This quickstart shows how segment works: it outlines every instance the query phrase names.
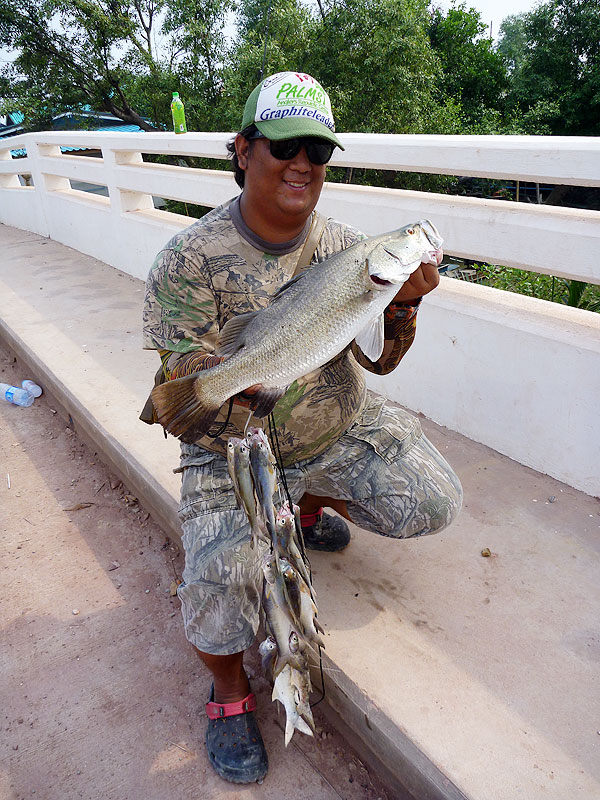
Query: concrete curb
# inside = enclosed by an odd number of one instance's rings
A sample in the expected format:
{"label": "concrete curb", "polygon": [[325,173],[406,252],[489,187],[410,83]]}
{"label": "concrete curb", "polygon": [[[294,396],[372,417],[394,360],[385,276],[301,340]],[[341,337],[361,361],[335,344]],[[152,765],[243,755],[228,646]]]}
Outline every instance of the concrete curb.
{"label": "concrete curb", "polygon": [[[384,711],[376,706],[370,699],[333,661],[323,654],[323,666],[334,670],[331,674],[336,675],[336,681],[326,674],[325,685],[327,708],[326,713],[332,723],[378,774],[379,778],[389,787],[396,800],[468,800],[467,796],[441,771],[389,717]],[[313,684],[319,686],[318,668],[314,667]]]}

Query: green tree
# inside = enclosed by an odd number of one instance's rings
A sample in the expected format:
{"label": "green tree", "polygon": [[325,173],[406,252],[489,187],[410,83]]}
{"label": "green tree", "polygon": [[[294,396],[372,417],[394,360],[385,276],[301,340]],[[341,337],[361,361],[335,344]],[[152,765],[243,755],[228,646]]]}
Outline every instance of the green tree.
{"label": "green tree", "polygon": [[142,117],[149,113],[157,123],[168,114],[167,89],[171,76],[154,50],[154,30],[157,17],[163,9],[164,0],[45,0],[41,3],[30,0],[0,0],[0,44],[18,51],[17,59],[3,69],[3,76],[10,85],[4,105],[16,106],[25,113],[28,127],[42,127],[47,125],[53,113],[85,107],[110,112],[125,122],[138,125],[145,130],[156,129]]}
{"label": "green tree", "polygon": [[218,108],[219,117],[226,123],[225,128],[237,130],[240,124],[245,101],[252,88],[264,77],[279,71],[294,70],[304,70],[305,55],[312,48],[313,14],[310,7],[297,0],[280,0],[271,2],[263,0],[241,0],[236,21],[236,36],[232,46],[224,61],[222,75],[223,89]]}
{"label": "green tree", "polygon": [[482,21],[478,11],[462,3],[451,7],[445,14],[440,7],[433,9],[429,33],[432,45],[442,65],[442,75],[440,85],[443,96],[459,102],[468,123],[481,126],[482,118],[487,114],[489,127],[496,128],[499,122],[498,116],[502,113],[504,96],[508,87],[506,67],[502,55],[495,51],[492,40],[484,35],[487,27]]}
{"label": "green tree", "polygon": [[511,72],[511,89],[508,101],[523,114],[524,129],[529,132],[542,132],[563,135],[598,135],[600,131],[600,0],[548,0],[530,12],[506,20],[500,28],[499,51],[507,56]]}
{"label": "green tree", "polygon": [[222,104],[223,82],[222,70],[229,46],[225,38],[225,21],[227,12],[237,7],[228,0],[166,0],[164,22],[162,28],[163,35],[170,37],[173,47],[168,71],[176,75],[182,95],[185,99],[186,117],[189,130],[223,130],[223,120],[220,114]]}
{"label": "green tree", "polygon": [[440,65],[432,49],[427,33],[429,14],[426,0],[346,0],[342,3],[332,3],[313,19],[312,47],[303,65],[306,71],[319,77],[330,93],[341,130],[395,133],[449,133],[460,131],[460,122],[455,103],[446,104],[439,94]]}
{"label": "green tree", "polygon": [[504,18],[500,26],[499,39],[497,51],[504,59],[509,75],[514,75],[521,71],[527,47],[527,36],[525,30],[525,13],[514,15],[510,15]]}

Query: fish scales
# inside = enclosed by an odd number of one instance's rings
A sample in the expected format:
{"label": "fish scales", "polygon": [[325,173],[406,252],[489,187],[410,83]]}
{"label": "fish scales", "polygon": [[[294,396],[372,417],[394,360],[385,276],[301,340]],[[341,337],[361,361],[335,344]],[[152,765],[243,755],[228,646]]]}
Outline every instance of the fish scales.
{"label": "fish scales", "polygon": [[[365,292],[364,277],[356,274],[337,298],[330,298],[331,288],[326,284],[329,270],[325,270],[319,281],[299,281],[290,287],[268,307],[259,313],[249,324],[245,334],[255,342],[251,350],[244,348],[231,356],[219,366],[220,376],[210,388],[220,406],[232,395],[237,393],[256,383],[270,388],[286,386],[298,377],[309,373],[339,353],[338,341],[352,340],[360,319],[365,318],[365,302],[362,298]],[[384,293],[371,312],[381,313],[389,302],[388,292]]]}

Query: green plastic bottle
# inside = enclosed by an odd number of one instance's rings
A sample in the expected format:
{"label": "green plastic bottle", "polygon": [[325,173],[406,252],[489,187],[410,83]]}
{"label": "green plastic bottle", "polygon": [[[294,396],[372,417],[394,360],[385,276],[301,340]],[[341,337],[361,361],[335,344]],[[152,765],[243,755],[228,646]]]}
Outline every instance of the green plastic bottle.
{"label": "green plastic bottle", "polygon": [[184,104],[179,98],[179,92],[173,92],[173,98],[171,106],[174,130],[176,134],[186,133],[187,131],[185,117]]}

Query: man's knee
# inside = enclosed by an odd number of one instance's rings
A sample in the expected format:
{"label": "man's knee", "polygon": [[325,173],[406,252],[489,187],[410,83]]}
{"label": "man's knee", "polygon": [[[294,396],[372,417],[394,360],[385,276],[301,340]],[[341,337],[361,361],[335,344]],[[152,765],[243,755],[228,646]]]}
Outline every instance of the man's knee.
{"label": "man's knee", "polygon": [[443,480],[439,482],[435,490],[430,489],[424,498],[419,498],[416,503],[416,507],[411,527],[412,529],[407,538],[418,537],[442,532],[452,524],[462,508],[463,494],[462,486],[458,477],[447,464],[447,468]]}
{"label": "man's knee", "polygon": [[457,479],[457,485],[453,491],[440,495],[429,497],[419,504],[417,519],[422,521],[421,530],[413,532],[411,536],[419,536],[440,533],[452,524],[461,510],[463,497],[462,488]]}
{"label": "man's knee", "polygon": [[373,498],[367,503],[348,503],[349,516],[360,527],[387,537],[402,539],[414,538],[438,533],[446,529],[456,518],[461,509],[463,496],[461,484],[454,475],[443,489],[420,497],[413,494],[395,495],[387,495]]}

